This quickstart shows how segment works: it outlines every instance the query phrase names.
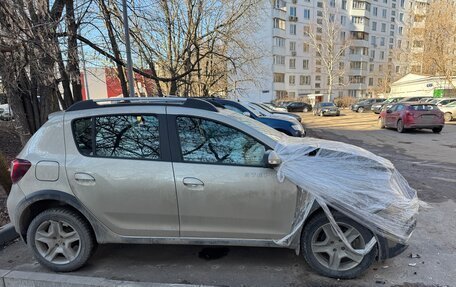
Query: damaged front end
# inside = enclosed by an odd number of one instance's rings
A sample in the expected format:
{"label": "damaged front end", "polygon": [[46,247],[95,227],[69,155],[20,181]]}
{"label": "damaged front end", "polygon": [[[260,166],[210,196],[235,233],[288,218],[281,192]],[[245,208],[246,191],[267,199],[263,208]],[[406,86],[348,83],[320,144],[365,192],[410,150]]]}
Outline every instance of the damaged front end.
{"label": "damaged front end", "polygon": [[[295,217],[290,233],[274,243],[279,245],[294,248],[298,245],[300,232],[306,220],[317,205],[323,209],[332,226],[343,242],[347,242],[342,232],[332,217],[331,209],[336,210],[353,219],[372,231],[375,235],[363,250],[351,250],[359,254],[366,254],[374,247],[378,240],[383,240],[382,246],[382,259],[389,257],[395,252],[389,248],[403,249],[415,229],[418,210],[422,202],[418,199],[416,191],[408,183],[389,160],[378,156],[364,149],[344,143],[310,138],[301,139],[288,137],[284,137],[276,145],[275,152],[280,158],[282,163],[277,169],[279,181],[283,181],[286,178],[298,186],[301,192]],[[347,247],[351,248],[350,244],[346,243]]]}

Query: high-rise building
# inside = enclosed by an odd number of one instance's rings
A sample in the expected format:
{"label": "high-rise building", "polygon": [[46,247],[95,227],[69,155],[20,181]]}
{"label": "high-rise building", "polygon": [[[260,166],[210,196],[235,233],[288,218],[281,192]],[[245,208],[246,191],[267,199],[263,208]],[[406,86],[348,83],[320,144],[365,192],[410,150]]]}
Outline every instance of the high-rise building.
{"label": "high-rise building", "polygon": [[241,96],[263,101],[286,97],[291,98],[303,97],[310,94],[328,94],[328,75],[322,58],[316,52],[308,35],[309,30],[315,32],[317,39],[325,40],[324,30],[318,28],[329,14],[330,20],[337,25],[340,30],[339,41],[348,41],[349,45],[346,49],[339,63],[334,63],[340,70],[344,71],[336,80],[334,84],[331,99],[341,96],[364,97],[373,96],[376,92],[376,87],[381,85],[387,75],[400,73],[401,68],[394,58],[394,51],[401,43],[406,17],[406,0],[278,0],[267,1],[262,31],[258,31],[258,40],[268,52],[264,60],[264,69],[263,80],[253,85],[243,84]]}

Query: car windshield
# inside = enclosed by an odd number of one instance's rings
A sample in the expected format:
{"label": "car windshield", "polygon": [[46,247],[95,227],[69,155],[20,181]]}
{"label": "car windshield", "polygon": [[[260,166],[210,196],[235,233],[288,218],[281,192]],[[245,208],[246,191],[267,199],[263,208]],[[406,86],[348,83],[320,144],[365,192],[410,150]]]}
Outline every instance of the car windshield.
{"label": "car windshield", "polygon": [[320,104],[322,107],[328,107],[335,106],[334,103],[326,102],[324,102]]}
{"label": "car windshield", "polygon": [[272,113],[273,111],[267,104],[251,103],[253,105],[260,108],[261,109],[267,112]]}
{"label": "car windshield", "polygon": [[284,135],[280,132],[258,121],[242,115],[238,113],[228,110],[225,109],[223,112],[234,118],[240,122],[241,122],[259,131],[275,141],[279,141],[283,136]]}

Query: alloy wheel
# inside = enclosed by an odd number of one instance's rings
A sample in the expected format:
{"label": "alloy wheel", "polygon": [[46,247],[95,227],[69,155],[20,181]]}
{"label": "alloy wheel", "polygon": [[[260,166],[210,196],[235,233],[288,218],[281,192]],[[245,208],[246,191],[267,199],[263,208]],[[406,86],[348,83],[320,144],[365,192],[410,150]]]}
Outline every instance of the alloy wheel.
{"label": "alloy wheel", "polygon": [[[337,271],[344,271],[352,269],[360,264],[364,257],[364,256],[353,252],[348,249],[333,229],[330,223],[327,223],[319,228],[313,235],[311,243],[311,249],[318,262],[325,267]],[[365,248],[365,242],[359,231],[354,227],[346,223],[338,223],[348,241],[354,249],[360,249]]]}
{"label": "alloy wheel", "polygon": [[63,221],[48,220],[41,223],[37,229],[35,236],[35,243],[37,250],[42,257],[49,262],[56,264],[67,264],[73,261],[78,256],[81,251],[81,238],[73,226]]}

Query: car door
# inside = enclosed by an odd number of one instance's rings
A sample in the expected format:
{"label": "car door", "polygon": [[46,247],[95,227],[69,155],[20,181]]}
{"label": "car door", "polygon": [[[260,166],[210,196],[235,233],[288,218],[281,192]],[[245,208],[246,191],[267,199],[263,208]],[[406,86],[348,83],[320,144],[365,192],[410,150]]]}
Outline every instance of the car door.
{"label": "car door", "polygon": [[159,237],[179,236],[179,225],[176,193],[171,160],[167,141],[165,111],[164,107],[141,107],[137,106],[134,113],[118,113],[119,109],[102,109],[116,112],[117,113],[89,117],[65,119],[66,123],[65,129],[67,145],[66,170],[70,185],[75,195],[95,216],[99,220],[113,232],[123,236]]}
{"label": "car door", "polygon": [[395,107],[395,108],[391,114],[391,126],[397,127],[397,123],[400,118],[401,118],[401,114],[404,109],[404,105],[400,104],[397,104]]}
{"label": "car door", "polygon": [[[394,122],[394,117],[393,113],[394,113],[397,107],[397,105],[393,105],[393,106],[386,110],[385,113],[385,125],[389,127],[392,127],[396,124],[392,123]],[[389,111],[391,112],[388,112]]]}
{"label": "car door", "polygon": [[180,231],[182,237],[227,238],[246,239],[280,239],[290,231],[295,212],[298,191],[296,186],[290,182],[280,183],[277,178],[277,172],[273,169],[264,167],[263,159],[267,146],[242,131],[213,119],[187,115],[177,116],[169,116],[170,132],[174,131],[176,139],[170,141],[178,143],[173,151],[173,163],[179,206]]}

